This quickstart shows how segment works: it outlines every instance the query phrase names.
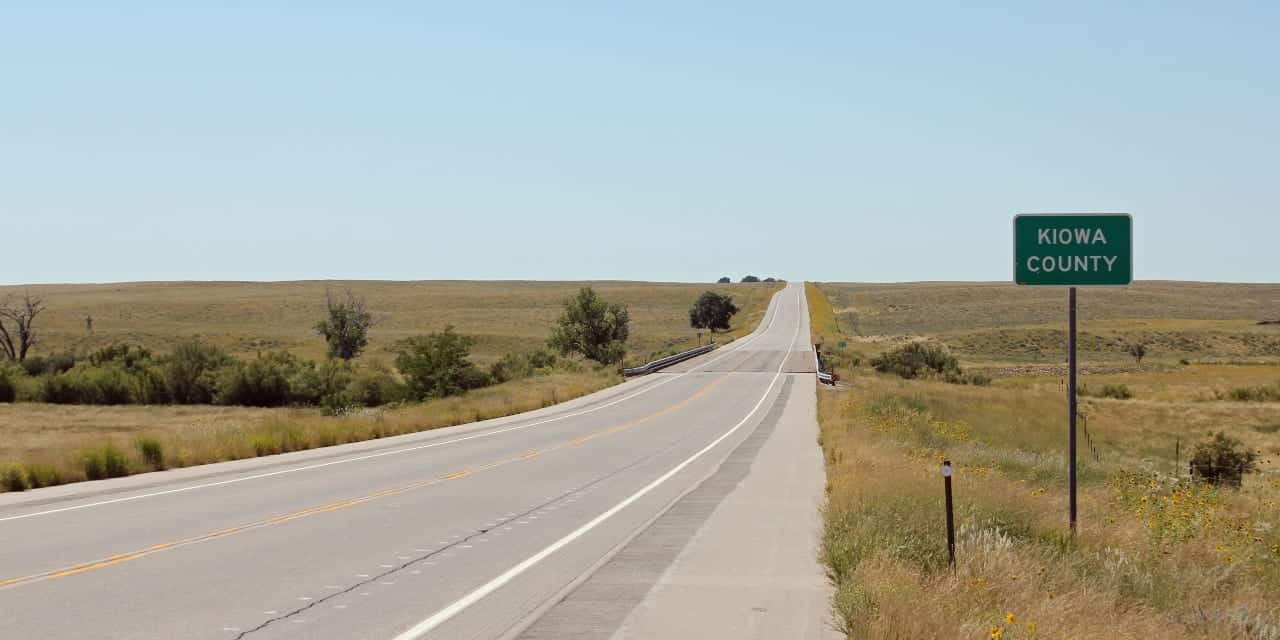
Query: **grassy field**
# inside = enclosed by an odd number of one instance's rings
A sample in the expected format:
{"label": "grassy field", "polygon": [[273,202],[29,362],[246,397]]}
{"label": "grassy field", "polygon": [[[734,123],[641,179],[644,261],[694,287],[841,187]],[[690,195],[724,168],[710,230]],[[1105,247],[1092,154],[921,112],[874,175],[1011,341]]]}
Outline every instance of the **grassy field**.
{"label": "grassy field", "polygon": [[[613,369],[566,362],[553,372],[472,391],[467,395],[422,403],[365,410],[352,416],[326,417],[316,408],[269,409],[201,406],[75,406],[32,403],[0,404],[0,490],[83,480],[88,477],[86,458],[119,455],[121,473],[138,473],[160,466],[145,457],[142,444],[160,448],[162,466],[187,466],[400,434],[529,411],[590,393],[621,381]],[[507,352],[527,352],[541,346],[564,301],[581,286],[593,286],[605,299],[627,304],[631,315],[631,362],[691,347],[699,340],[688,326],[688,308],[701,292],[709,289],[732,295],[742,311],[719,341],[729,341],[757,326],[779,284],[706,285],[608,282],[576,283],[506,282],[330,283],[336,291],[349,287],[365,298],[380,322],[372,333],[367,359],[391,360],[388,348],[400,338],[455,325],[458,332],[478,338],[472,359],[483,365]],[[50,305],[39,326],[43,342],[33,356],[69,348],[81,351],[124,340],[162,352],[193,335],[247,357],[259,350],[286,349],[308,358],[322,358],[322,342],[309,329],[321,313],[326,282],[284,283],[146,283],[111,285],[67,285],[30,287]],[[94,334],[85,334],[84,314],[94,316]],[[0,298],[21,288],[0,288]]]}
{"label": "grassy field", "polygon": [[[1020,348],[1030,329],[1060,330],[1063,291],[1014,291],[1001,285],[921,285],[825,285],[809,289],[810,296],[829,294],[837,328],[811,299],[814,339],[850,341],[849,349],[872,355],[907,340],[930,339],[947,343],[967,366],[989,366],[996,379],[991,386],[962,386],[927,380],[903,380],[853,366],[840,371],[845,384],[819,392],[819,416],[828,477],[828,502],[822,558],[836,587],[835,614],[850,638],[1280,638],[1280,462],[1280,402],[1233,401],[1231,390],[1280,384],[1280,358],[1268,352],[1271,327],[1252,323],[1276,316],[1279,287],[1142,282],[1131,291],[1081,292],[1083,331],[1106,327],[1127,342],[1152,332],[1197,339],[1174,352],[1155,351],[1140,367],[1120,353],[1103,348],[1083,354],[1091,396],[1080,398],[1089,434],[1081,437],[1080,532],[1075,539],[1066,532],[1065,405],[1061,367],[1066,339],[1046,340],[1037,354]],[[1188,448],[1222,430],[1261,454],[1261,473],[1250,474],[1238,492],[1186,481]],[[956,466],[957,567],[947,568],[940,462],[948,458]],[[1093,395],[1105,385],[1125,385],[1133,397],[1125,401]],[[1266,336],[1252,348],[1232,337]],[[997,336],[987,340],[961,341],[966,336]]]}
{"label": "grassy field", "polygon": [[[43,343],[33,356],[68,349],[84,352],[110,343],[129,342],[162,352],[193,336],[242,356],[250,356],[259,351],[283,349],[312,360],[324,357],[324,343],[313,332],[314,323],[323,317],[326,287],[340,294],[348,288],[365,299],[378,324],[370,335],[369,356],[391,360],[391,347],[398,339],[439,330],[449,323],[476,340],[473,356],[482,365],[511,351],[526,351],[542,344],[566,300],[582,286],[591,286],[606,300],[628,305],[632,322],[631,359],[643,359],[654,353],[694,346],[698,338],[688,324],[688,309],[700,293],[710,290],[731,295],[744,311],[734,321],[736,335],[753,328],[779,284],[705,284],[614,282],[431,281],[411,282],[367,281],[297,282],[176,282],[0,287],[0,299],[27,291],[44,298],[48,308],[37,326]],[[87,334],[85,316],[93,317],[93,334]]]}
{"label": "grassy field", "polygon": [[[995,366],[1063,362],[1066,330],[1066,290],[1021,288],[1003,283],[830,284],[820,286],[830,299],[842,331],[856,340],[858,349],[878,350],[878,343],[927,335],[948,345],[954,352],[976,364]],[[1152,362],[1273,360],[1280,359],[1280,324],[1262,325],[1258,322],[1280,320],[1280,285],[1173,282],[1139,282],[1127,289],[1081,289],[1078,302],[1080,356],[1096,363],[1124,362],[1128,343],[1146,343]]]}

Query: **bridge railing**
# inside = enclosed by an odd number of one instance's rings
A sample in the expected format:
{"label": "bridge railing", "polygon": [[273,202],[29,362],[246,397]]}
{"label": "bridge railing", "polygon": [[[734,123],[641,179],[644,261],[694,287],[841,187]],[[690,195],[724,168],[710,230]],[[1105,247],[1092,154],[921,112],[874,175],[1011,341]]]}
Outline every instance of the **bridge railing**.
{"label": "bridge railing", "polygon": [[832,373],[822,371],[822,366],[819,348],[818,345],[814,345],[814,350],[815,368],[816,376],[819,382],[830,385],[834,385],[834,378]]}
{"label": "bridge railing", "polygon": [[655,372],[664,368],[709,352],[719,346],[714,342],[693,349],[662,358],[637,367],[623,369],[623,375],[628,377],[642,375]]}

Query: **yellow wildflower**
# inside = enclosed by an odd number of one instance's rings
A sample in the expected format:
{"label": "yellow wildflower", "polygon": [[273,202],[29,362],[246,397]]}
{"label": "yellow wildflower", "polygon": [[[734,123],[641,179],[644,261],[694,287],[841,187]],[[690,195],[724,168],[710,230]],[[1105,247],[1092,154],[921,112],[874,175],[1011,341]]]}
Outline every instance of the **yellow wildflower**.
{"label": "yellow wildflower", "polygon": [[1005,615],[1005,618],[1008,624],[1016,624],[1016,618],[1015,614],[1011,612],[1007,612]]}
{"label": "yellow wildflower", "polygon": [[993,639],[997,639],[1002,637],[1004,630],[1004,628],[1000,626],[991,626],[989,637]]}

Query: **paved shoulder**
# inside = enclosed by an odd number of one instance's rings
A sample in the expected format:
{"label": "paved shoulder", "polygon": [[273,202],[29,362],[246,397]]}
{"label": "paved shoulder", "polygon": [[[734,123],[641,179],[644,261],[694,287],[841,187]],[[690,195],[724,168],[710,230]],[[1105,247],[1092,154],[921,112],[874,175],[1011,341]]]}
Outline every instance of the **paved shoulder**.
{"label": "paved shoulder", "polygon": [[521,635],[524,640],[552,638],[587,640],[646,638],[781,638],[814,639],[839,638],[829,622],[830,592],[816,559],[824,478],[821,454],[816,444],[815,395],[813,376],[791,376],[773,407],[753,432],[730,454],[716,472],[669,509],[582,584]]}

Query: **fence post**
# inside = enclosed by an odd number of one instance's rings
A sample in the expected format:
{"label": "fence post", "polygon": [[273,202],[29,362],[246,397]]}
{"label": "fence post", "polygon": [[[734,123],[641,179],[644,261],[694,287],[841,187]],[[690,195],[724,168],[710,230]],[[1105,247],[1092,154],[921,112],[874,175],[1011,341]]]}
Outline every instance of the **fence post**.
{"label": "fence post", "polygon": [[952,484],[951,478],[952,474],[952,467],[949,460],[945,460],[942,465],[941,472],[944,479],[944,483],[946,518],[946,530],[949,560],[949,564],[954,571],[956,562],[955,555],[955,543],[954,526]]}

